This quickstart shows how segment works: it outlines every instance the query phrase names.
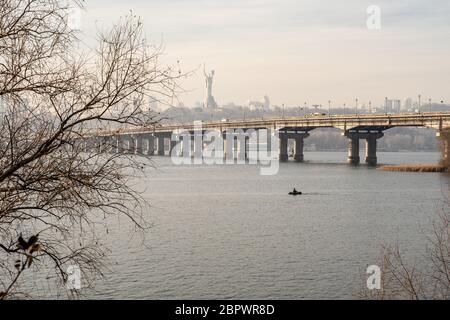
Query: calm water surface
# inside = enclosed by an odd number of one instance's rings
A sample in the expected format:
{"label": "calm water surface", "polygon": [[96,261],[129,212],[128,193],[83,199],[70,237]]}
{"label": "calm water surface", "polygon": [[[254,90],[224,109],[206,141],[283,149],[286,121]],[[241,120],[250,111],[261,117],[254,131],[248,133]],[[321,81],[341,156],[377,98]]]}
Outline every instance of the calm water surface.
{"label": "calm water surface", "polygon": [[[148,218],[155,224],[147,233],[143,244],[142,239],[133,235],[129,223],[115,223],[110,230],[106,241],[112,250],[110,257],[111,262],[105,280],[99,281],[93,291],[88,293],[87,298],[124,299],[128,298],[147,299],[295,299],[352,298],[365,282],[364,274],[367,264],[377,264],[382,244],[398,242],[414,259],[423,253],[425,233],[435,215],[442,209],[447,187],[447,176],[439,173],[411,173],[385,172],[362,166],[356,168],[345,165],[346,154],[338,152],[305,153],[306,163],[300,164],[292,162],[281,164],[279,174],[272,176],[260,176],[258,167],[246,165],[220,166],[173,166],[169,158],[155,158],[158,170],[148,169],[148,176],[135,182],[146,189],[145,196],[152,205]],[[440,156],[436,153],[379,153],[379,162],[392,164],[410,162],[436,162]],[[294,186],[305,193],[300,198],[286,195]]]}

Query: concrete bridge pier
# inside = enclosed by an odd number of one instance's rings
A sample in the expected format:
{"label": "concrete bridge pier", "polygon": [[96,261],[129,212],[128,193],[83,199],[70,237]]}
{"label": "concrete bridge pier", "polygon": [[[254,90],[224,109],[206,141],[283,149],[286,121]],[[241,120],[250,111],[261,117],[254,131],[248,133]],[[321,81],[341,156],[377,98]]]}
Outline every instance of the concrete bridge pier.
{"label": "concrete bridge pier", "polygon": [[198,133],[191,133],[188,135],[186,135],[186,140],[190,140],[186,142],[184,137],[182,142],[183,146],[182,149],[183,157],[189,157],[194,159],[200,159],[196,161],[200,163],[203,158],[203,145],[202,134]]}
{"label": "concrete bridge pier", "polygon": [[105,137],[101,137],[100,153],[101,152],[105,153],[103,152],[113,153],[112,148],[113,150],[114,145],[114,141],[112,136],[103,136]]}
{"label": "concrete bridge pier", "polygon": [[86,152],[96,152],[97,146],[97,141],[95,137],[90,137],[86,139]]}
{"label": "concrete bridge pier", "polygon": [[117,138],[117,153],[124,153],[125,151],[124,140],[124,136],[122,135],[118,135]]}
{"label": "concrete bridge pier", "polygon": [[279,157],[279,161],[284,161],[282,162],[288,161],[288,137],[285,133],[281,133],[280,131],[279,136]]}
{"label": "concrete bridge pier", "polygon": [[296,162],[303,162],[304,160],[304,139],[310,136],[309,135],[308,133],[297,133],[295,136],[295,151],[294,158]]}
{"label": "concrete bridge pier", "polygon": [[125,150],[122,135],[117,135],[116,138],[116,147],[117,153],[124,153]]}
{"label": "concrete bridge pier", "polygon": [[201,133],[195,133],[192,135],[193,141],[192,140],[193,150],[193,154],[195,159],[201,163],[201,162],[203,158],[203,134]]}
{"label": "concrete bridge pier", "polygon": [[377,147],[377,139],[381,138],[384,134],[380,132],[378,133],[368,133],[365,139],[366,139],[366,155],[365,162],[370,166],[376,166],[377,162],[377,157],[376,153]]}
{"label": "concrete bridge pier", "polygon": [[[170,140],[169,155],[170,156],[171,156],[175,153],[174,149],[177,148],[177,144],[180,142],[176,140]],[[178,151],[175,151],[177,152],[177,156],[180,156],[180,152],[178,148]]]}
{"label": "concrete bridge pier", "polygon": [[222,135],[224,146],[223,145],[224,153],[224,160],[226,161],[233,162],[234,160],[234,154],[235,140],[236,140],[233,133],[229,132],[224,132],[226,133],[222,133]]}
{"label": "concrete bridge pier", "polygon": [[146,134],[144,135],[143,136],[143,140],[146,140],[146,144],[147,146],[146,151],[146,155],[149,156],[153,156],[155,152],[154,143],[155,145],[155,138],[153,134]]}
{"label": "concrete bridge pier", "polygon": [[449,137],[446,137],[442,142],[443,146],[442,147],[442,157],[444,161],[445,164],[448,164],[449,162],[450,156],[449,152],[450,153],[449,141]]}
{"label": "concrete bridge pier", "polygon": [[440,130],[440,131],[436,133],[436,135],[439,139],[441,144],[440,149],[441,147],[441,152],[442,156],[441,161],[442,165],[447,166],[450,164],[450,131],[448,130]]}
{"label": "concrete bridge pier", "polygon": [[191,136],[186,134],[187,133],[182,133],[184,134],[180,135],[181,147],[181,156],[185,158],[190,158],[192,155],[192,145],[191,147],[192,141]]}
{"label": "concrete bridge pier", "polygon": [[141,134],[135,134],[137,135],[133,135],[133,139],[135,148],[135,154],[141,155],[144,154],[143,147],[144,143],[143,139],[143,135]]}
{"label": "concrete bridge pier", "polygon": [[159,156],[165,156],[166,154],[165,143],[165,139],[170,139],[172,136],[172,132],[162,132],[153,136],[157,139],[157,143],[156,145],[157,149],[156,154]]}
{"label": "concrete bridge pier", "polygon": [[271,136],[272,134],[270,130],[264,129],[262,130],[264,131],[260,131],[258,135],[258,152],[265,152],[266,155],[271,153]]}
{"label": "concrete bridge pier", "polygon": [[97,140],[97,144],[96,146],[99,153],[104,153],[106,149],[107,151],[108,149],[109,141],[109,137],[105,136],[99,136],[95,139]]}
{"label": "concrete bridge pier", "polygon": [[136,150],[135,143],[135,142],[132,136],[130,135],[120,135],[118,140],[119,152],[122,153],[135,153],[135,148]]}
{"label": "concrete bridge pier", "polygon": [[119,136],[115,135],[116,136],[110,136],[111,140],[110,141],[111,146],[110,153],[115,154],[117,154],[119,151],[118,147],[119,145],[118,139],[119,141]]}
{"label": "concrete bridge pier", "polygon": [[86,152],[86,140],[83,138],[81,138],[78,144],[78,148],[80,149],[77,149],[81,152]]}
{"label": "concrete bridge pier", "polygon": [[352,165],[357,165],[360,163],[359,148],[360,146],[359,141],[359,137],[357,133],[347,133],[345,134],[348,139],[348,158],[347,162]]}
{"label": "concrete bridge pier", "polygon": [[222,133],[223,143],[223,159],[228,163],[234,163],[234,160],[237,158],[238,154],[238,149],[239,143],[237,138],[234,132],[224,132]]}
{"label": "concrete bridge pier", "polygon": [[449,142],[445,140],[441,143],[443,144],[442,148],[443,160],[446,162],[448,162],[449,156]]}
{"label": "concrete bridge pier", "polygon": [[159,156],[163,156],[165,155],[164,142],[165,137],[161,135],[159,136],[157,136],[157,155]]}
{"label": "concrete bridge pier", "polygon": [[101,144],[101,139],[102,138],[93,136],[94,137],[89,138],[89,151],[93,152],[98,153],[100,152]]}
{"label": "concrete bridge pier", "polygon": [[365,162],[369,165],[374,167],[377,163],[377,157],[376,153],[377,145],[377,140],[385,135],[381,132],[346,132],[345,135],[348,139],[348,163],[354,165],[358,165],[360,162],[360,157],[359,153],[360,149],[359,140],[364,138],[366,141],[366,153]]}
{"label": "concrete bridge pier", "polygon": [[239,143],[238,139],[236,135],[233,135],[233,160],[237,160],[238,157]]}
{"label": "concrete bridge pier", "polygon": [[95,151],[96,147],[97,140],[96,137],[89,137],[84,139],[84,152],[91,152]]}
{"label": "concrete bridge pier", "polygon": [[248,144],[249,138],[246,136],[241,136],[243,137],[238,137],[240,138],[235,140],[238,141],[237,159],[240,160],[244,160],[244,161],[248,159]]}
{"label": "concrete bridge pier", "polygon": [[130,154],[135,154],[136,152],[136,142],[133,135],[126,135],[126,139],[127,143],[126,145],[127,147],[126,152]]}

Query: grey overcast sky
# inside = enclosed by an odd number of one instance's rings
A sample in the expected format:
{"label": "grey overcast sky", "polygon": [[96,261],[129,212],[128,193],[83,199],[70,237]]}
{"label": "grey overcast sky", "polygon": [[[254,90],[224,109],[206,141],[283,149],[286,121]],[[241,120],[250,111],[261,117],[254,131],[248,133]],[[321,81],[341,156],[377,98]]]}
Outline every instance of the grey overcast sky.
{"label": "grey overcast sky", "polygon": [[[173,62],[180,60],[183,70],[193,70],[206,62],[207,69],[216,70],[213,93],[219,105],[231,102],[242,104],[249,100],[261,99],[264,94],[269,95],[273,104],[293,106],[303,104],[326,104],[330,98],[333,105],[353,105],[356,97],[363,103],[370,101],[375,105],[382,105],[385,96],[402,99],[409,97],[416,98],[419,93],[427,100],[431,98],[435,101],[450,101],[450,0],[340,0],[126,0],[87,0],[81,26],[87,40],[91,37],[96,27],[107,27],[131,10],[142,18],[148,38],[152,41],[165,43],[166,61]],[[183,86],[188,92],[179,98],[188,106],[192,106],[195,102],[204,100],[204,81],[200,68],[198,74],[183,82]],[[381,30],[369,30],[365,24],[369,16],[366,11],[371,4],[381,7]]]}

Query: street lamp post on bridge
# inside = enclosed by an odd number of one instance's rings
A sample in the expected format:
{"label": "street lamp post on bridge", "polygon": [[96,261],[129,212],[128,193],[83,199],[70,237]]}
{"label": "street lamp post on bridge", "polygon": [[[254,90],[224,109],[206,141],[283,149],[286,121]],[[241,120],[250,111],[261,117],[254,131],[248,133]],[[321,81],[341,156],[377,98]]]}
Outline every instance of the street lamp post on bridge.
{"label": "street lamp post on bridge", "polygon": [[419,94],[418,97],[418,111],[420,114],[421,110],[421,94]]}
{"label": "street lamp post on bridge", "polygon": [[385,97],[385,115],[387,115],[387,111],[388,97]]}

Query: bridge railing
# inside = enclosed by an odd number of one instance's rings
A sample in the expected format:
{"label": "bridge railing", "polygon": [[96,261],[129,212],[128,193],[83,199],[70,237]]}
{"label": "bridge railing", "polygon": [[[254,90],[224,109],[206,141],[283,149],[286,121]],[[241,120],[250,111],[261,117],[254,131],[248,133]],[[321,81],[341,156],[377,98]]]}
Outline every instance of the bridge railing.
{"label": "bridge railing", "polygon": [[[442,126],[447,123],[450,125],[450,112],[425,112],[421,113],[383,114],[333,115],[309,115],[293,117],[278,117],[262,119],[228,119],[225,121],[200,121],[203,129],[251,128],[288,126],[322,127],[329,127],[346,125],[353,126],[357,125],[410,126],[421,126],[428,125],[433,127]],[[149,127],[139,127],[123,128],[99,131],[92,130],[88,135],[97,135],[101,136],[152,132],[168,132],[178,130],[194,130],[195,126],[193,122],[188,123],[176,123],[164,124],[160,123]]]}

